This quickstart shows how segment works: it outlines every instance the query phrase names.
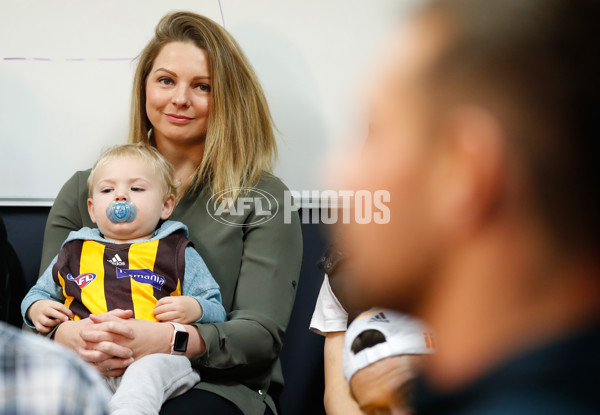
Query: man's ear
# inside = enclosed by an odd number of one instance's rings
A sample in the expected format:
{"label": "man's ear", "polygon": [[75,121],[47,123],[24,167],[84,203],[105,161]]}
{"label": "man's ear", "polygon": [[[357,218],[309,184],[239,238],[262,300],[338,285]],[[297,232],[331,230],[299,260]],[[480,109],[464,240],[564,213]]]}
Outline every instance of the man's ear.
{"label": "man's ear", "polygon": [[94,213],[93,206],[93,202],[91,198],[88,198],[87,202],[88,212],[91,219],[93,223],[96,223],[95,215]]}
{"label": "man's ear", "polygon": [[484,108],[475,106],[464,106],[452,110],[441,125],[440,136],[441,141],[439,169],[434,176],[433,206],[435,217],[441,226],[452,233],[464,234],[481,225],[494,211],[503,195],[506,178],[506,137],[497,119]]}
{"label": "man's ear", "polygon": [[161,215],[161,219],[164,220],[168,219],[171,215],[174,209],[175,205],[175,196],[172,194],[165,199]]}

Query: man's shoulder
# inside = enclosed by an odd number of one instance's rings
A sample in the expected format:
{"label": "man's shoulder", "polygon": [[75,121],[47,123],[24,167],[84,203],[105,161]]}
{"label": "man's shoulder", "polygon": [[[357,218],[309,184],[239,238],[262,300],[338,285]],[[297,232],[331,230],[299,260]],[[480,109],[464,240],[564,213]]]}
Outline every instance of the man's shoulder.
{"label": "man's shoulder", "polygon": [[2,362],[12,361],[14,366],[38,366],[42,369],[46,370],[54,365],[59,366],[70,367],[74,369],[80,369],[84,373],[91,373],[91,377],[95,377],[95,372],[89,372],[90,367],[71,351],[47,339],[46,337],[24,332],[5,324],[0,324],[0,352],[4,358]]}
{"label": "man's shoulder", "polygon": [[417,408],[421,414],[448,414],[463,415],[478,414],[492,415],[524,413],[531,414],[561,414],[568,413],[572,415],[600,413],[600,402],[597,398],[597,386],[600,382],[600,326],[589,328],[578,333],[547,343],[506,361],[472,384],[453,394],[445,395],[433,391],[425,381],[421,380],[417,389]]}
{"label": "man's shoulder", "polygon": [[[110,395],[99,374],[73,352],[41,336],[22,332],[1,322],[0,327],[0,397],[5,409],[11,408],[12,413],[40,413],[73,415],[84,414],[106,414]],[[66,385],[76,385],[78,391],[70,394],[64,394]]]}

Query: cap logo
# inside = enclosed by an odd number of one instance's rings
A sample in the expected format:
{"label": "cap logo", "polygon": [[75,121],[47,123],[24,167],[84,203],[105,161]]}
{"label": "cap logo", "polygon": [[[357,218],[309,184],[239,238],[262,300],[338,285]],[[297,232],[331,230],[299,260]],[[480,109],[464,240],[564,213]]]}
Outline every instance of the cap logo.
{"label": "cap logo", "polygon": [[389,321],[387,317],[385,315],[383,311],[381,311],[371,317],[368,321],[369,322],[374,322],[389,323]]}

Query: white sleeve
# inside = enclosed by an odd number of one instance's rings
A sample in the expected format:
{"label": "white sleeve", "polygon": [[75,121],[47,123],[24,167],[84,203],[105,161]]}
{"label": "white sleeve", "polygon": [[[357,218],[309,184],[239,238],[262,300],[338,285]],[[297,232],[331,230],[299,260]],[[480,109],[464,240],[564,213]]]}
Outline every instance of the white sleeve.
{"label": "white sleeve", "polygon": [[348,314],[342,306],[331,289],[327,274],[324,279],[316,304],[310,324],[310,330],[318,334],[324,335],[329,332],[333,332],[346,331],[348,322]]}

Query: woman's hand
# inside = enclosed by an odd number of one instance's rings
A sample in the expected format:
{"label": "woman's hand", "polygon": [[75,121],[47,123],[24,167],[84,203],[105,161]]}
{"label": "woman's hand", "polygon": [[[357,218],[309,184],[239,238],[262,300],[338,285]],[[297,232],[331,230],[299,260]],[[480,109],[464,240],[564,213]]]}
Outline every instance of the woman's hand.
{"label": "woman's hand", "polygon": [[[115,340],[118,345],[122,346],[132,351],[134,360],[137,360],[146,355],[156,353],[164,353],[169,354],[171,351],[171,342],[173,335],[174,329],[172,325],[168,323],[162,323],[137,319],[129,319],[118,322],[128,327],[133,331],[133,337],[127,337],[123,336]],[[188,347],[186,354],[189,358],[202,354],[206,351],[206,346],[198,330],[195,326],[187,325],[185,327],[189,334]],[[119,321],[110,313],[106,313],[101,315],[94,315],[90,316],[95,325],[108,324]]]}
{"label": "woman's hand", "polygon": [[74,351],[77,351],[85,346],[85,342],[80,338],[80,332],[84,329],[93,324],[93,322],[88,318],[85,319],[65,322],[60,325],[55,332],[53,338],[56,342]]}
{"label": "woman's hand", "polygon": [[[132,362],[146,355],[156,353],[170,353],[173,333],[173,325],[166,323],[161,323],[143,320],[131,319],[132,311],[115,310],[110,312],[98,315],[90,315],[89,319],[65,322],[58,328],[55,334],[56,341],[76,351],[104,375],[109,376],[120,376]],[[192,357],[204,353],[206,349],[205,343],[195,326],[186,326],[189,336],[187,356]]]}
{"label": "woman's hand", "polygon": [[[131,350],[118,346],[111,349],[109,344],[103,344],[85,341],[82,334],[98,331],[94,329],[95,323],[89,318],[80,320],[64,322],[59,326],[54,335],[54,340],[59,343],[77,352],[82,358],[90,363],[104,375],[111,376],[118,376],[122,374],[127,366],[133,362],[131,358]],[[93,349],[97,347],[101,350],[106,350],[108,353],[101,352]],[[131,316],[131,312],[122,313],[123,316]],[[107,372],[106,368],[115,369]]]}
{"label": "woman's hand", "polygon": [[[82,332],[82,338],[88,342],[96,343],[95,349],[110,355],[120,352],[122,348],[129,350],[131,354],[127,356],[137,360],[146,355],[154,353],[170,353],[173,329],[172,325],[137,319],[122,319],[112,313],[106,313],[99,315],[91,315],[90,319],[94,322],[93,329]],[[90,352],[90,356],[100,356]],[[102,363],[103,367],[112,367]]]}
{"label": "woman's hand", "polygon": [[[91,364],[104,375],[109,376],[120,376],[128,366],[134,361],[132,351],[127,347],[120,344],[132,339],[134,335],[133,331],[125,324],[133,313],[128,310],[115,310],[104,314],[104,319],[97,320],[99,316],[91,315],[86,324],[81,326],[78,332],[79,342],[74,349],[79,355]],[[71,337],[75,331],[66,333],[68,337]]]}

